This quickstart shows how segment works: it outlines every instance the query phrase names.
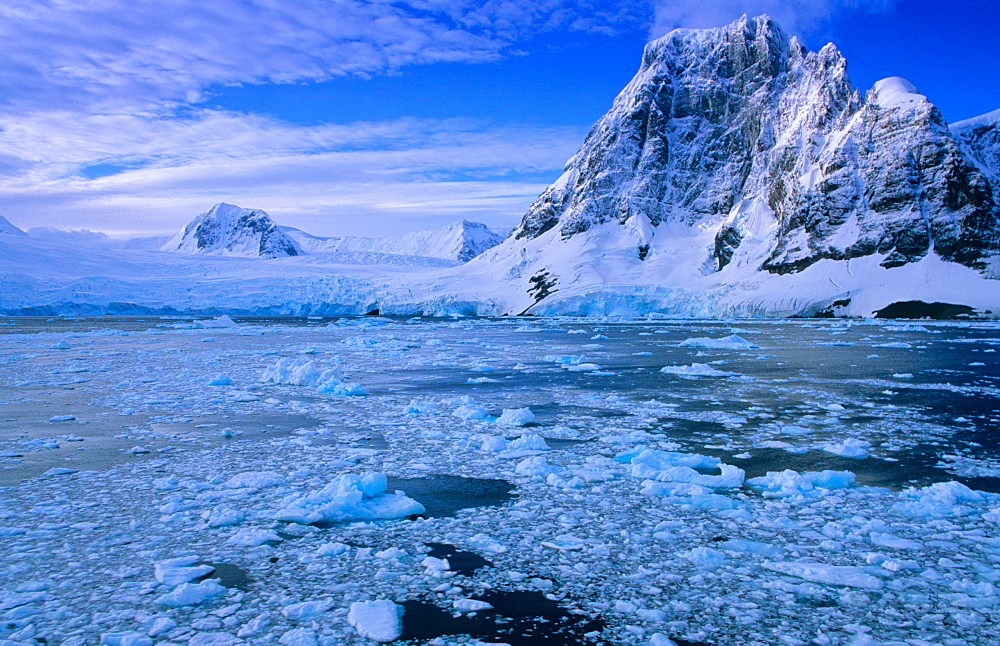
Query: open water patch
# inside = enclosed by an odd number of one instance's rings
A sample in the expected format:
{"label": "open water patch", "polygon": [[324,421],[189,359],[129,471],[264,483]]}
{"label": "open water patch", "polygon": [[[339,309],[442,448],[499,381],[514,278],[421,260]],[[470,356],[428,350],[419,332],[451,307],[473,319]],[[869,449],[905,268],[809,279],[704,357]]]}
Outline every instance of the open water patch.
{"label": "open water patch", "polygon": [[455,617],[451,611],[423,601],[407,601],[402,603],[404,609],[401,641],[415,643],[446,636],[465,635],[488,642],[503,643],[513,646],[575,646],[584,644],[603,645],[610,643],[599,639],[599,635],[606,625],[603,620],[572,614],[538,591],[512,591],[508,592],[495,592],[473,598],[489,604],[493,607]]}
{"label": "open water patch", "polygon": [[471,576],[478,570],[484,567],[492,566],[492,563],[475,552],[460,550],[451,544],[430,542],[425,545],[430,548],[428,555],[435,558],[447,559],[450,567],[450,571],[456,572],[464,576]]}
{"label": "open water patch", "polygon": [[403,490],[408,496],[420,502],[425,508],[423,516],[432,518],[441,517],[453,517],[460,509],[501,506],[512,500],[514,485],[506,480],[498,479],[482,479],[440,474],[415,478],[388,478],[387,490]]}

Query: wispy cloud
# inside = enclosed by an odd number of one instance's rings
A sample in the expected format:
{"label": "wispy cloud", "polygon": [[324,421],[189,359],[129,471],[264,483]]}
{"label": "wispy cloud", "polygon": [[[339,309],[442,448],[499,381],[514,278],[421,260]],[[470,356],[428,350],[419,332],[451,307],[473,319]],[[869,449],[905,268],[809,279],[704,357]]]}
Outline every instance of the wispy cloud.
{"label": "wispy cloud", "polygon": [[119,114],[82,117],[73,113],[43,113],[0,123],[5,132],[9,169],[17,169],[0,183],[5,215],[22,227],[49,226],[154,233],[172,231],[215,202],[223,200],[266,209],[290,224],[319,234],[361,230],[375,226],[385,230],[408,230],[463,217],[483,219],[495,225],[513,225],[531,200],[559,170],[586,134],[577,128],[491,127],[469,120],[415,120],[302,127],[258,116],[206,110],[184,120]]}
{"label": "wispy cloud", "polygon": [[654,0],[654,20],[650,35],[657,38],[677,27],[696,28],[722,27],[745,14],[752,16],[767,14],[779,22],[789,33],[808,34],[826,25],[829,21],[845,11],[884,11],[892,8],[899,0]]}
{"label": "wispy cloud", "polygon": [[641,11],[625,0],[538,0],[473,2],[464,0],[357,0],[285,2],[274,0],[92,0],[77,2],[70,0],[8,0],[0,6],[0,42],[4,43],[0,66],[0,109],[15,111],[34,109],[116,110],[123,107],[154,106],[163,100],[194,101],[205,87],[231,83],[319,81],[340,75],[381,73],[414,64],[455,61],[472,62],[496,59],[512,44],[547,30],[610,31],[626,26],[633,29]]}

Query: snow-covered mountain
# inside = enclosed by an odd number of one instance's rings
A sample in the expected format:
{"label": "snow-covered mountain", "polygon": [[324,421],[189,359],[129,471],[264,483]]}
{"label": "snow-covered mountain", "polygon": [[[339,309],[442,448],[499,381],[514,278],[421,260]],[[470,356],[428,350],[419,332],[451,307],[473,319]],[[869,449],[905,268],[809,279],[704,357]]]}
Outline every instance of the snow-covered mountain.
{"label": "snow-covered mountain", "polygon": [[488,228],[485,224],[463,220],[443,228],[417,231],[393,238],[353,237],[317,237],[290,227],[280,227],[296,244],[303,253],[331,255],[349,264],[378,264],[382,263],[444,266],[464,263],[502,242],[504,236]]}
{"label": "snow-covered mountain", "polygon": [[296,256],[299,252],[292,240],[282,232],[264,211],[257,209],[246,209],[220,202],[208,211],[198,216],[162,247],[163,251],[204,254],[269,258]]}
{"label": "snow-covered mountain", "polygon": [[28,234],[12,224],[2,216],[0,216],[0,235],[11,235],[24,236]]}
{"label": "snow-covered mountain", "polygon": [[[812,53],[765,16],[740,20],[721,29],[677,30],[646,46],[640,70],[593,129],[560,178],[534,202],[508,241],[469,264],[473,276],[439,288],[477,293],[476,283],[489,285],[501,311],[545,313],[607,313],[634,306],[681,315],[814,314],[822,312],[869,315],[894,301],[921,300],[965,303],[976,308],[1000,308],[1000,261],[1000,184],[993,184],[987,169],[996,167],[996,120],[953,134],[936,107],[903,78],[884,79],[863,96],[848,80],[846,60],[832,43]],[[517,285],[510,293],[496,295],[497,284]]]}

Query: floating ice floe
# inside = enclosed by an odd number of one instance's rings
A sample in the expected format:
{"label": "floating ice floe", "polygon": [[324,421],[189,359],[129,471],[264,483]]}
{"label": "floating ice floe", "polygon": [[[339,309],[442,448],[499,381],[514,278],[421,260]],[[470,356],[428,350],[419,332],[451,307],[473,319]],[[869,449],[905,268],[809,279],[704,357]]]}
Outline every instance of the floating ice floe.
{"label": "floating ice floe", "polygon": [[659,372],[666,374],[671,374],[685,378],[699,378],[703,377],[712,378],[719,378],[739,376],[738,373],[729,372],[718,370],[706,364],[700,363],[694,363],[690,365],[675,365],[662,367]]}
{"label": "floating ice floe", "polygon": [[761,492],[765,498],[791,498],[795,497],[812,498],[822,496],[832,490],[848,488],[854,486],[856,478],[855,474],[849,471],[839,471],[827,470],[801,473],[790,468],[779,472],[769,472],[764,476],[748,479],[747,484]]}
{"label": "floating ice floe", "polygon": [[198,556],[186,556],[159,561],[154,564],[154,577],[157,582],[171,586],[177,586],[205,576],[216,570],[212,565],[200,564]]}
{"label": "floating ice floe", "polygon": [[57,343],[48,347],[52,349],[58,349],[62,350],[67,349],[72,349],[72,345],[70,345],[66,340],[62,340]]}
{"label": "floating ice floe", "polygon": [[238,531],[225,541],[229,545],[245,547],[255,547],[271,543],[277,543],[283,541],[282,537],[277,534],[274,530],[258,528],[245,528]]}
{"label": "floating ice floe", "polygon": [[753,349],[758,348],[758,346],[735,334],[719,338],[702,337],[688,338],[680,343],[679,347],[707,348],[712,349],[730,349],[734,350]]}
{"label": "floating ice floe", "polygon": [[[723,463],[717,458],[695,454],[678,453],[651,449],[645,449],[635,455],[625,454],[617,459],[624,462],[623,457],[632,456],[628,461],[632,465],[630,470],[631,476],[661,482],[688,483],[714,489],[737,488],[742,486],[746,473],[738,467]],[[719,469],[720,475],[709,475],[700,473],[696,469]]]}
{"label": "floating ice floe", "polygon": [[824,444],[819,447],[822,451],[844,457],[860,459],[865,458],[869,456],[868,448],[870,443],[862,440],[854,439],[847,439],[840,442],[833,442]]}
{"label": "floating ice floe", "polygon": [[508,440],[501,436],[485,436],[481,447],[481,451],[501,453],[512,453],[534,451],[546,451],[551,449],[543,438],[536,434],[523,434],[515,440]]}
{"label": "floating ice floe", "polygon": [[215,377],[208,382],[209,385],[218,386],[232,386],[234,383],[231,378],[224,374],[220,374]]}
{"label": "floating ice floe", "polygon": [[208,320],[199,320],[193,321],[191,327],[196,328],[225,328],[236,327],[238,324],[229,316],[225,314]]}
{"label": "floating ice floe", "polygon": [[915,518],[943,518],[963,516],[975,513],[976,509],[964,503],[983,503],[987,497],[982,493],[971,489],[965,485],[954,481],[937,483],[923,488],[909,488],[900,493],[901,501],[893,505],[892,509],[898,514]]}
{"label": "floating ice floe", "polygon": [[199,583],[184,583],[179,585],[171,592],[157,598],[156,602],[161,605],[172,607],[180,607],[204,603],[213,599],[217,596],[226,592],[226,588],[220,584],[219,579],[209,579]]}
{"label": "floating ice floe", "polygon": [[854,566],[841,566],[810,562],[781,562],[767,561],[762,564],[764,568],[783,574],[818,583],[875,590],[880,590],[883,586],[882,580],[866,572],[863,568]]}
{"label": "floating ice floe", "polygon": [[307,524],[323,521],[334,522],[399,518],[424,513],[425,507],[398,490],[394,495],[385,493],[387,481],[384,473],[368,473],[363,476],[346,473],[319,490],[303,495],[294,495],[285,500],[283,508],[277,511],[274,517],[278,520]]}
{"label": "floating ice floe", "polygon": [[348,622],[362,636],[377,642],[390,642],[398,638],[402,633],[402,623],[403,607],[396,604],[390,600],[376,600],[372,601],[359,601],[351,604],[348,615]]}
{"label": "floating ice floe", "polygon": [[534,422],[536,418],[529,408],[521,408],[517,409],[503,409],[502,413],[495,423],[502,426],[509,426],[518,427],[525,426]]}

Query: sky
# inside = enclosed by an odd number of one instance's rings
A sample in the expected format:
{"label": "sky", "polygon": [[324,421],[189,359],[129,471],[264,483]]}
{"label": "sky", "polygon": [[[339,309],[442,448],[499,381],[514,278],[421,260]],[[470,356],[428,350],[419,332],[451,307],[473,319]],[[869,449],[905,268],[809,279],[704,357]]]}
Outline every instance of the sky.
{"label": "sky", "polygon": [[219,201],[266,210],[279,224],[297,227],[315,235],[395,235],[469,218],[501,229],[515,226],[533,199],[559,175],[565,163],[638,68],[644,43],[677,27],[719,27],[746,14],[768,13],[812,50],[834,41],[847,57],[851,79],[863,90],[887,75],[908,77],[953,122],[1000,108],[1000,42],[1000,0],[92,0],[4,0],[0,14],[0,214],[22,229],[91,230],[117,237],[168,235]]}

